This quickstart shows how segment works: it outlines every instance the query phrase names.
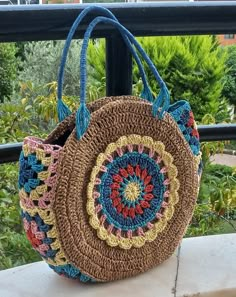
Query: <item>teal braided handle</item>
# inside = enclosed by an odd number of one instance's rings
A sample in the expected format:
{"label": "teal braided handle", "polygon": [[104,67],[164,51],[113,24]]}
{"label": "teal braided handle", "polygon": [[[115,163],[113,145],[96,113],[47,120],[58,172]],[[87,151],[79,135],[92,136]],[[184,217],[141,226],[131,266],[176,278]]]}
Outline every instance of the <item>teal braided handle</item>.
{"label": "teal braided handle", "polygon": [[[99,12],[116,21],[118,21],[116,17],[107,9],[103,7],[99,6],[90,6],[82,11],[76,19],[73,24],[68,34],[64,47],[61,60],[58,77],[57,102],[57,108],[59,121],[63,121],[71,112],[67,105],[62,101],[62,94],[64,75],[65,66],[68,53],[72,39],[79,25],[86,15],[91,12]],[[127,46],[130,50],[138,66],[143,84],[143,89],[140,96],[145,99],[151,102],[153,101],[153,96],[147,81],[146,75],[141,62],[128,37],[124,32],[120,32]]]}
{"label": "teal braided handle", "polygon": [[160,92],[158,96],[152,105],[152,112],[154,117],[158,116],[161,119],[168,108],[170,103],[170,99],[169,92],[164,82],[150,59],[146,54],[142,47],[136,40],[132,34],[123,26],[118,22],[114,20],[104,17],[97,17],[90,23],[84,35],[84,39],[81,52],[80,61],[80,106],[76,114],[76,134],[78,139],[80,139],[86,131],[88,127],[90,119],[90,113],[86,105],[86,85],[87,79],[86,64],[86,56],[88,44],[91,34],[94,28],[97,24],[101,22],[112,25],[116,28],[122,33],[127,35],[130,41],[137,49],[144,60],[145,60],[156,79],[160,86]]}

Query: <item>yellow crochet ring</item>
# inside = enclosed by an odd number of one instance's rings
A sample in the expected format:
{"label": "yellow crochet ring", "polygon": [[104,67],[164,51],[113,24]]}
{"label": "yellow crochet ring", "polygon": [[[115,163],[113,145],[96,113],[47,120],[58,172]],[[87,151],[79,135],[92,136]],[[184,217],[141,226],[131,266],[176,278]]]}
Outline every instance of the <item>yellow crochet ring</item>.
{"label": "yellow crochet ring", "polygon": [[[146,242],[155,240],[158,234],[163,231],[168,221],[172,218],[174,211],[174,205],[178,202],[179,198],[178,194],[179,184],[177,177],[178,172],[176,167],[173,163],[173,157],[166,151],[163,143],[159,141],[155,141],[150,137],[133,134],[126,136],[120,137],[117,142],[109,144],[104,153],[99,154],[95,165],[92,171],[90,181],[88,185],[87,192],[88,197],[87,204],[87,211],[90,217],[90,225],[97,230],[97,235],[101,240],[105,240],[109,246],[118,246],[123,249],[129,249],[133,246],[140,249]],[[154,195],[159,191],[159,196]],[[131,164],[127,165],[131,158]],[[106,182],[110,179],[110,184]],[[137,221],[139,221],[139,225],[137,226]],[[113,174],[113,182],[111,177]]]}

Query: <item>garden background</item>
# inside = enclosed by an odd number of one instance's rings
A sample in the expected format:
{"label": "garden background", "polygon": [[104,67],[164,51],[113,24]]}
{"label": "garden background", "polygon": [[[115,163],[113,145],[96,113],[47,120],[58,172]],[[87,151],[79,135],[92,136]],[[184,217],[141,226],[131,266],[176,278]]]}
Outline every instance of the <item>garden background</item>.
{"label": "garden background", "polygon": [[[139,38],[140,42],[166,82],[171,93],[172,102],[180,99],[184,99],[190,102],[198,124],[210,124],[235,122],[236,88],[236,46],[223,47],[219,45],[215,36],[180,36],[176,37],[151,37]],[[22,141],[25,136],[30,135],[45,137],[55,126],[57,122],[56,107],[57,75],[64,41],[43,41],[41,42],[9,43],[0,43],[0,144]],[[185,236],[197,236],[222,233],[236,232],[236,168],[212,163],[212,156],[216,153],[223,153],[224,149],[236,150],[236,141],[204,143],[201,144],[204,166],[198,200],[191,223]],[[17,179],[18,169],[18,163],[0,165],[0,270],[40,260],[39,256],[31,247],[23,231],[20,214]],[[88,69],[89,77],[87,90],[88,98],[90,102],[105,95],[105,40],[94,40],[89,44],[88,57]],[[78,107],[79,81],[79,57],[81,45],[81,41],[73,41],[66,66],[64,89],[64,99],[74,111]],[[140,95],[142,85],[138,75],[138,68],[134,64],[133,79],[133,95]],[[147,76],[154,94],[158,94],[158,88],[155,81],[146,67]]]}

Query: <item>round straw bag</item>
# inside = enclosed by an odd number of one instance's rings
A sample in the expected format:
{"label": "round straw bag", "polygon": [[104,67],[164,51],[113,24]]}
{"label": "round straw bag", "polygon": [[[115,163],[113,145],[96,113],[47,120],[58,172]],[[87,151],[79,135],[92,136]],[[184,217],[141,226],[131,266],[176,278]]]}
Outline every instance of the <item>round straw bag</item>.
{"label": "round straw bag", "polygon": [[[30,137],[24,140],[20,161],[19,189],[20,201],[25,232],[33,247],[57,274],[84,281],[111,281],[136,275],[149,269],[164,261],[173,253],[183,236],[192,215],[198,192],[200,171],[200,152],[199,137],[190,106],[186,101],[181,101],[169,106],[169,92],[151,61],[129,31],[124,28],[109,11],[100,7],[89,7],[82,12],[73,25],[68,36],[62,57],[62,62],[59,74],[58,95],[58,114],[61,122],[46,140]],[[139,66],[144,88],[140,98],[131,96],[109,97],[100,99],[91,104],[86,105],[86,51],[90,35],[93,29],[100,21],[117,27]],[[97,17],[91,22],[85,34],[81,52],[80,67],[81,82],[80,99],[80,106],[76,113],[71,114],[68,108],[61,100],[64,67],[69,46],[74,33],[81,20],[90,11],[97,11],[109,17]],[[157,98],[152,97],[139,56],[145,60],[160,86],[160,92]]]}

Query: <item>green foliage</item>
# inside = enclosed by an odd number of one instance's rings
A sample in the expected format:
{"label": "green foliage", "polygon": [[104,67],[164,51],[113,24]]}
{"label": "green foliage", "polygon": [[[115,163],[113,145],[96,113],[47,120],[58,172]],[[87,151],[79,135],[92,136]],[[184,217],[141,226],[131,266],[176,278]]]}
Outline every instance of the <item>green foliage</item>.
{"label": "green foliage", "polygon": [[[235,232],[236,228],[232,227],[236,224],[232,221],[235,220],[236,200],[236,171],[231,167],[220,165],[214,165],[208,164],[205,168],[202,177],[198,200],[192,220],[187,232],[187,236],[194,236],[215,234],[220,232],[220,227],[224,221],[224,229],[230,230]],[[226,228],[227,223],[230,227]]]}
{"label": "green foliage", "polygon": [[[19,103],[14,105],[11,103],[5,103],[0,105],[1,109],[0,110],[0,143],[4,144],[4,143],[20,141],[21,140],[30,132],[30,128],[33,128],[33,123],[29,120],[31,120],[31,116],[29,112],[28,113],[29,107],[23,105]],[[36,125],[34,130],[36,130]]]}
{"label": "green foliage", "polygon": [[89,101],[92,101],[100,97],[106,96],[105,95],[105,88],[106,90],[105,83],[105,40],[96,40],[94,41],[89,43],[88,52],[88,89],[87,94],[88,92]]}
{"label": "green foliage", "polygon": [[236,106],[236,46],[234,45],[227,47],[228,57],[226,61],[226,64],[228,71],[225,77],[224,82],[223,94],[230,102],[232,104]]}
{"label": "green foliage", "polygon": [[208,204],[201,204],[197,203],[195,208],[193,217],[191,223],[188,228],[187,230],[186,237],[200,236],[214,234],[218,233],[219,231],[218,223],[220,222],[220,219],[214,215],[211,211],[210,205]]}
{"label": "green foliage", "polygon": [[230,167],[225,165],[215,164],[211,164],[211,165],[205,168],[205,173],[211,175],[215,176],[219,178],[221,178],[223,176],[229,176],[233,175],[234,171],[233,167]]}
{"label": "green foliage", "polygon": [[220,215],[224,215],[226,211],[229,212],[236,207],[236,178],[235,173],[232,167],[225,166],[219,165],[208,165],[205,169],[202,178],[202,182],[199,195],[198,202],[210,202],[212,210],[216,213]]}
{"label": "green foliage", "polygon": [[[35,122],[37,125],[36,127],[38,131],[50,132],[52,128],[54,128],[58,120],[57,115],[57,82],[52,82],[45,85],[40,86],[36,86],[31,82],[29,81],[21,85],[21,94],[24,98],[21,101],[22,105],[26,106],[27,110],[29,110],[31,117],[31,121]],[[62,98],[65,103],[69,106],[71,110],[75,110],[77,105],[77,98],[72,96],[63,96]]]}
{"label": "green foliage", "polygon": [[23,69],[21,68],[22,62],[23,61],[25,60],[25,47],[28,42],[16,42],[17,51],[16,56],[18,60],[18,71],[22,71]]}
{"label": "green foliage", "polygon": [[[4,103],[0,105],[0,144],[12,142],[22,141],[25,136],[30,135],[39,136],[44,137],[54,128],[57,122],[57,116],[56,107],[57,97],[56,92],[57,88],[57,84],[53,82],[43,86],[35,87],[32,82],[27,82],[22,84],[19,92],[23,98],[15,102],[15,104],[9,103]],[[74,97],[63,96],[63,99],[73,111],[76,109],[76,98]],[[38,95],[38,93],[44,94],[46,95]]]}
{"label": "green foliage", "polygon": [[0,270],[9,268],[41,260],[41,259],[37,253],[33,250],[24,233],[16,233],[15,231],[7,230],[2,236],[0,232]]}
{"label": "green foliage", "polygon": [[[39,103],[39,112],[44,115],[55,119],[55,102],[57,84],[54,82],[57,81],[58,71],[61,59],[61,55],[64,45],[64,41],[42,41],[40,42],[29,42],[24,44],[24,54],[21,53],[22,60],[19,66],[20,69],[18,78],[18,82],[20,87],[20,91],[25,88],[27,100],[31,98],[36,98]],[[87,101],[90,102],[102,96],[105,96],[105,76],[104,72],[105,66],[105,58],[104,54],[105,50],[105,43],[98,44],[98,40],[90,43],[88,50],[88,65],[87,70],[88,74],[87,93]],[[78,97],[80,88],[79,61],[81,45],[81,41],[72,41],[65,68],[64,81],[64,94],[70,97],[64,97],[64,100],[70,100],[71,97],[78,107],[79,101]],[[42,111],[43,108],[44,112],[47,108],[47,115]],[[96,64],[96,62],[99,58],[100,63]],[[52,92],[55,96],[55,98],[52,98]],[[48,100],[50,101],[42,99],[44,98],[50,99]],[[75,103],[71,105],[75,108]],[[21,43],[21,51],[23,45]]]}
{"label": "green foliage", "polygon": [[230,114],[229,109],[229,103],[227,99],[223,98],[222,98],[219,104],[218,109],[215,115],[215,121],[216,123],[231,122]]}
{"label": "green foliage", "polygon": [[8,164],[0,166],[0,270],[3,269],[12,267],[39,260],[40,259],[36,252],[33,251],[23,231],[20,215],[19,201],[17,184],[18,168],[18,164]]}
{"label": "green foliage", "polygon": [[[201,142],[201,148],[203,165],[203,169],[197,204],[195,210],[192,220],[192,222],[188,229],[186,236],[210,235],[211,234],[220,233],[222,224],[224,224],[224,229],[235,231],[234,222],[236,218],[236,168],[223,165],[215,164],[211,164],[211,157],[217,153],[223,153],[225,142]],[[201,121],[204,124],[210,125],[215,123],[215,118],[210,114],[206,114]],[[231,227],[227,227],[228,224]]]}
{"label": "green foliage", "polygon": [[[223,86],[222,81],[225,73],[224,66],[226,57],[225,53],[215,44],[211,36],[189,36],[181,37],[156,37],[140,38],[140,42],[148,54],[166,82],[171,92],[172,100],[185,99],[189,101],[194,112],[196,119],[199,120],[207,113],[211,113],[215,117],[219,108],[221,94]],[[148,77],[153,91],[157,92],[156,82],[151,77],[150,71],[148,71]]]}
{"label": "green foliage", "polygon": [[[207,111],[201,123],[210,124],[227,119],[225,112],[227,101],[219,100],[222,87],[221,81],[222,77],[224,55],[210,37],[179,37],[163,38],[141,38],[143,46],[158,67],[161,73],[169,84],[173,97],[189,99],[191,103],[200,116]],[[32,135],[43,137],[55,127],[57,121],[56,110],[57,73],[62,49],[64,42],[40,42],[36,43],[26,43],[20,55],[22,61],[20,65],[18,98],[12,97],[11,104],[7,102],[0,104],[0,143],[5,143],[22,140],[26,135]],[[210,234],[220,231],[222,219],[228,221],[235,217],[235,199],[235,169],[210,164],[209,158],[213,153],[224,150],[224,143],[202,143],[204,167],[198,201],[191,225],[188,230],[187,236]],[[21,220],[17,185],[18,165],[14,164],[0,165],[0,269],[8,268],[40,259],[30,246],[23,231]],[[105,95],[105,42],[96,40],[90,43],[88,51],[88,73],[87,100],[91,101]],[[68,61],[65,75],[66,79],[66,95],[62,98],[74,111],[78,106],[78,97],[72,96],[79,93],[79,55],[80,43],[74,42]],[[138,79],[137,68],[134,68],[134,93],[139,94],[141,90],[141,83]],[[159,92],[156,83],[147,70],[150,83],[154,92]],[[198,100],[196,106],[194,101]]]}
{"label": "green foliage", "polygon": [[[210,235],[211,234],[220,233],[222,222],[224,222],[224,229],[236,231],[234,224],[236,209],[236,168],[226,166],[217,164],[211,164],[210,157],[216,153],[222,152],[224,148],[224,143],[220,142],[210,142],[206,143],[202,143],[201,147],[203,164],[203,172],[201,178],[201,183],[197,203],[191,224],[188,229],[186,236]],[[227,229],[227,225],[229,225],[228,229]]]}
{"label": "green foliage", "polygon": [[[45,137],[55,126],[57,121],[56,110],[56,97],[57,84],[54,82],[41,86],[36,86],[31,82],[21,83],[19,92],[22,99],[14,102],[14,104],[8,102],[0,104],[0,143],[7,143],[11,142],[22,141],[25,136],[30,135]],[[0,270],[14,266],[20,265],[34,261],[40,260],[38,254],[33,250],[24,233],[21,222],[17,182],[18,170],[18,164],[8,164],[4,165],[0,165]],[[73,97],[63,96],[63,100],[73,109],[75,109],[75,101]]]}
{"label": "green foliage", "polygon": [[18,205],[19,201],[17,189],[17,164],[9,164],[5,165],[0,165],[0,177],[1,175],[0,182],[0,232],[4,231],[8,228],[18,230],[21,224],[19,215],[20,213]]}
{"label": "green foliage", "polygon": [[[138,39],[141,44],[159,71],[161,75],[166,82],[171,92],[172,101],[185,99],[189,101],[195,114],[196,119],[199,120],[207,113],[211,113],[215,118],[219,110],[221,101],[221,94],[223,86],[222,82],[225,72],[225,66],[226,54],[217,44],[211,36],[187,36],[185,37],[177,36],[175,37],[147,37]],[[93,63],[94,67],[97,71],[95,79],[100,82],[105,75],[104,44],[104,42],[96,42],[90,45],[89,58]],[[151,88],[156,95],[159,90],[156,82],[146,64],[145,69]],[[140,94],[140,84],[138,70],[135,64],[133,79],[134,85],[139,85],[134,87],[135,95]],[[228,108],[224,106],[224,113]]]}
{"label": "green foliage", "polygon": [[226,148],[232,150],[236,150],[236,140],[234,140],[227,142],[227,144],[225,146]]}
{"label": "green foliage", "polygon": [[0,96],[0,102],[4,102],[6,98],[8,100],[9,100],[13,91],[13,87],[14,87],[13,83],[15,78],[16,78],[17,66],[17,62],[16,55],[17,51],[16,47],[14,43],[0,43]]}
{"label": "green foliage", "polygon": [[[23,70],[19,72],[19,82],[24,83],[30,81],[36,86],[43,86],[53,81],[57,81],[58,71],[61,59],[62,52],[64,45],[65,41],[41,41],[37,42],[29,42],[24,45],[24,60],[20,64],[20,68]],[[81,41],[72,41],[67,60],[65,69],[64,82],[64,93],[68,95],[79,95],[79,56],[81,45]]]}

